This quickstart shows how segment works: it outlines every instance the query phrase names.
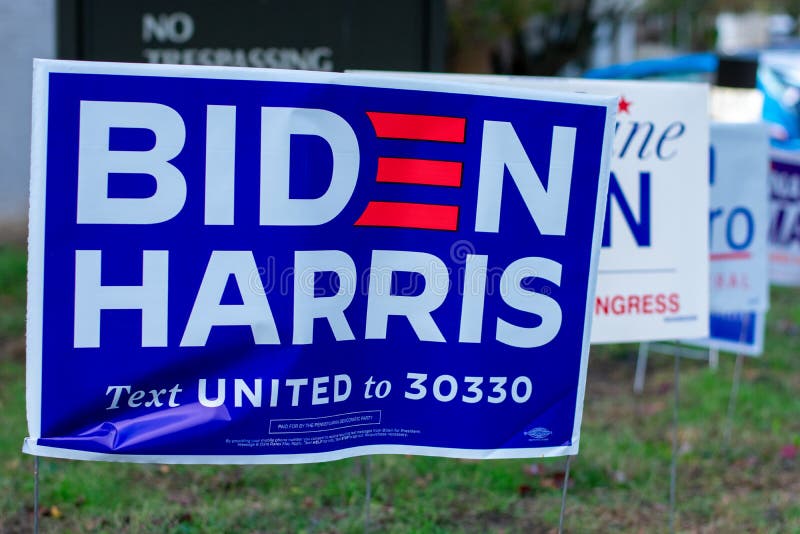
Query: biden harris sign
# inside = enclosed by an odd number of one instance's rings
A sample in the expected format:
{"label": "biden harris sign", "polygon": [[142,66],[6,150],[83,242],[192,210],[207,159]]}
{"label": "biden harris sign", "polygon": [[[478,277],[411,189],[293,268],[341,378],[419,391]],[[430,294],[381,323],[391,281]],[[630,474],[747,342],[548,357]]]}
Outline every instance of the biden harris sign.
{"label": "biden harris sign", "polygon": [[323,461],[362,454],[397,453],[472,458],[503,458],[576,454],[578,447],[596,272],[601,243],[616,98],[340,74],[243,69],[39,61],[35,63],[29,274],[27,402],[29,433],[23,449],[31,454],[79,459],[190,463],[278,463]]}

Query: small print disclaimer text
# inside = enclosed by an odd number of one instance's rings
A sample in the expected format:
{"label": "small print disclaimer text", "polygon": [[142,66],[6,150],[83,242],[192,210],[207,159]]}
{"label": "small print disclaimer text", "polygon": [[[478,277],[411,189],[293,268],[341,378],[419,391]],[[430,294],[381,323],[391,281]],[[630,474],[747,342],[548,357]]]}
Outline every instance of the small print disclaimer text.
{"label": "small print disclaimer text", "polygon": [[226,444],[242,448],[271,448],[278,447],[283,448],[288,447],[292,448],[303,446],[339,443],[366,438],[407,438],[421,434],[420,430],[403,428],[360,428],[326,435],[315,434],[302,436],[294,435],[280,437],[237,439],[225,439]]}
{"label": "small print disclaimer text", "polygon": [[353,412],[316,418],[270,419],[269,434],[287,434],[321,432],[359,426],[374,425],[379,425],[381,422],[381,410]]}

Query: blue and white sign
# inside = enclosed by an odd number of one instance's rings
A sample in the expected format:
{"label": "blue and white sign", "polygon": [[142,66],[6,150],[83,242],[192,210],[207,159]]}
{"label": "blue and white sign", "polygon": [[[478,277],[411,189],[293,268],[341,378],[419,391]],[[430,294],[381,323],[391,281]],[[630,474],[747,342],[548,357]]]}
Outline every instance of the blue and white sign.
{"label": "blue and white sign", "polygon": [[713,312],[767,311],[769,305],[767,237],[769,223],[768,208],[768,185],[769,145],[767,127],[762,123],[713,123],[711,129],[711,152],[709,232],[710,266],[710,307]]}
{"label": "blue and white sign", "polygon": [[800,286],[800,155],[796,152],[773,150],[771,154],[770,179],[770,194],[769,259],[770,281],[776,285],[793,286]]}
{"label": "blue and white sign", "polygon": [[710,258],[710,336],[706,339],[691,343],[718,349],[759,356],[763,351],[764,317],[769,305],[768,261],[767,257],[768,209],[768,189],[769,145],[767,127],[761,123],[711,123],[709,240]]}
{"label": "blue and white sign", "polygon": [[616,98],[341,74],[241,69],[38,61],[35,65],[28,321],[28,454],[79,459],[188,463],[281,463],[322,461],[363,454],[399,453],[471,458],[554,456],[577,453],[586,373],[593,297],[607,191]]}

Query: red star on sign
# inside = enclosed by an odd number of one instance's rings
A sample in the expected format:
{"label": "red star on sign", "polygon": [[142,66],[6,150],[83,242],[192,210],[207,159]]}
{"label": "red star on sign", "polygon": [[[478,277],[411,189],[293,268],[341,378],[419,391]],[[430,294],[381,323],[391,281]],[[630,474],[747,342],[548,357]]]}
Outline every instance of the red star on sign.
{"label": "red star on sign", "polygon": [[621,96],[618,102],[618,113],[626,113],[630,114],[630,107],[633,103],[630,101],[626,100],[624,96]]}

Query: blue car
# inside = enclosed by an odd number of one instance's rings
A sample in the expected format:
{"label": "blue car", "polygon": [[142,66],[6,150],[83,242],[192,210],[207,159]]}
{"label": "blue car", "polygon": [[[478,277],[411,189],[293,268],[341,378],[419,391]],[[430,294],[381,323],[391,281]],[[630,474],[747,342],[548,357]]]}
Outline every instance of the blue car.
{"label": "blue car", "polygon": [[[772,146],[786,150],[800,150],[800,50],[769,50],[758,53],[757,88],[764,94],[763,119],[769,126]],[[588,71],[585,76],[589,78],[612,79],[647,79],[713,82],[718,65],[718,58],[716,54],[708,53],[698,53],[669,58],[645,60]]]}

